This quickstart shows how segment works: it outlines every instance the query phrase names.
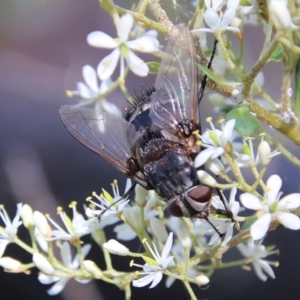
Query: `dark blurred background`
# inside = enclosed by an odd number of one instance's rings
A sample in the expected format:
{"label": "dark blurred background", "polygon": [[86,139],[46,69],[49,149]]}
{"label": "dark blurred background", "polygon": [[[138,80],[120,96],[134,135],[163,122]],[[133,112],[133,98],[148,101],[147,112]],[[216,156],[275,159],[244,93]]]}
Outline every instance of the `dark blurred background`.
{"label": "dark blurred background", "polygon": [[[125,178],[75,140],[62,125],[58,112],[59,107],[64,104],[75,103],[76,99],[70,99],[65,96],[65,89],[75,90],[77,81],[82,81],[81,67],[88,63],[95,68],[107,51],[90,47],[86,42],[86,34],[99,29],[115,37],[115,31],[110,18],[100,7],[96,0],[86,0],[82,1],[64,0],[41,1],[37,0],[1,0],[0,5],[0,190],[0,203],[4,204],[11,217],[15,215],[16,203],[20,202],[29,204],[36,210],[49,213],[55,218],[57,204],[61,205],[66,209],[71,200],[77,199],[80,209],[86,198],[94,190],[99,192],[103,186],[109,190],[109,185],[115,178],[119,179],[120,185],[124,188]],[[268,279],[266,283],[261,282],[253,272],[247,272],[239,268],[218,272],[213,276],[209,288],[205,290],[195,287],[198,299],[222,300],[227,299],[262,299],[299,299],[300,253],[299,232],[281,229],[269,235],[265,241],[266,245],[276,243],[280,251],[279,257],[273,256],[273,260],[280,260],[280,266],[274,269],[276,280]],[[36,270],[31,275],[19,274],[9,274],[0,269],[0,283],[1,299],[92,299],[124,299],[123,292],[116,287],[96,281],[83,285],[70,280],[61,294],[50,298],[45,291],[50,287],[38,283]],[[177,282],[169,289],[164,288],[164,279],[155,289],[141,288],[134,288],[132,299],[189,299],[188,295],[181,283]],[[291,164],[282,158],[277,158],[268,174],[279,173],[284,181],[284,192],[289,194],[299,189],[299,171]],[[246,27],[247,40],[245,46],[245,55],[249,66],[258,56],[263,41],[260,27]],[[279,98],[280,75],[282,69],[280,64],[270,64],[265,75],[267,91],[271,91],[274,98]],[[31,262],[31,256],[13,245],[9,245],[4,256],[18,257],[25,263]],[[104,267],[101,250],[94,246],[88,258],[96,260],[100,267]],[[130,258],[113,257],[117,269],[127,270]],[[212,114],[212,107],[204,100],[201,109],[202,117]],[[129,80],[129,90],[140,89],[135,83],[144,81],[133,76]],[[118,91],[107,99],[120,104],[124,98]],[[20,230],[20,236],[29,242],[26,230]],[[230,251],[227,259],[233,259],[238,252]],[[130,7],[130,1],[119,1],[123,6]],[[139,244],[130,245],[131,249],[138,250]],[[299,149],[294,149],[295,154],[299,153]],[[92,240],[87,236],[86,242]]]}

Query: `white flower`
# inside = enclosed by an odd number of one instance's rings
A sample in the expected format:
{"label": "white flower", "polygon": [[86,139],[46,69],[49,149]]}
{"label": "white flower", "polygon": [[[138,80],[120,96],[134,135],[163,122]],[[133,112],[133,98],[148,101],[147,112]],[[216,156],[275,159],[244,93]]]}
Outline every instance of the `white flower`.
{"label": "white flower", "polygon": [[[90,223],[91,227],[91,231],[94,231],[100,228],[104,228],[106,226],[111,225],[119,221],[118,215],[122,212],[129,201],[125,198],[121,200],[122,196],[120,195],[118,185],[116,180],[112,183],[113,197],[108,193],[104,189],[102,194],[100,196],[93,192],[93,196],[100,202],[98,203],[92,200],[92,197],[88,197],[87,200],[96,206],[97,209],[87,208],[85,212],[88,217],[95,221]],[[127,179],[126,184],[124,195],[128,191],[132,184],[130,179]]]}
{"label": "white flower", "polygon": [[192,244],[192,242],[189,231],[185,223],[178,218],[176,217],[171,216],[168,220],[168,226],[172,231],[176,233],[177,236],[179,241],[183,248],[191,248]]}
{"label": "white flower", "polygon": [[[236,217],[240,210],[240,205],[238,201],[235,201],[235,198],[237,190],[234,186],[234,188],[232,188],[230,194],[229,201],[228,203],[227,199],[223,196],[224,203],[225,202],[226,207],[225,209],[224,205],[219,196],[213,196],[212,199],[212,204],[211,204],[217,212],[219,211],[220,212],[225,211],[226,213],[226,208],[232,214],[232,218],[229,217],[225,218],[220,218],[216,219],[215,218],[216,222],[212,222],[223,236],[223,242],[222,240],[221,246],[226,246],[226,245],[231,239],[233,235],[233,228],[235,223],[231,220],[233,219],[234,221]],[[215,231],[209,243],[209,245],[214,245],[220,237],[218,233],[216,232]]]}
{"label": "white flower", "polygon": [[156,217],[152,217],[151,219],[150,217],[150,225],[152,233],[156,236],[161,243],[165,243],[167,240],[168,236],[166,228],[163,222],[157,218]]}
{"label": "white flower", "polygon": [[254,210],[260,210],[264,213],[259,219],[252,224],[250,229],[252,240],[258,240],[264,237],[267,232],[270,225],[273,220],[276,220],[284,226],[290,229],[295,230],[300,229],[300,221],[299,217],[292,213],[290,213],[290,210],[294,210],[300,207],[300,194],[298,193],[291,194],[286,196],[280,200],[281,192],[279,192],[282,185],[282,179],[277,175],[272,175],[267,182],[267,187],[270,191],[265,192],[263,202],[255,196],[249,193],[245,193],[240,196],[240,199],[242,203],[246,208]]}
{"label": "white flower", "polygon": [[247,141],[244,140],[243,151],[243,153],[237,153],[235,150],[235,153],[239,167],[252,167],[257,165],[260,163],[264,164],[268,162],[271,158],[280,154],[280,153],[277,149],[271,152],[269,149],[270,149],[269,145],[266,141],[262,140],[258,147],[257,155],[255,157],[252,140],[250,139]]}
{"label": "white flower", "polygon": [[275,275],[270,265],[277,265],[277,263],[268,261],[261,259],[276,253],[275,251],[271,251],[271,252],[266,251],[265,246],[261,245],[262,241],[262,240],[258,242],[255,242],[251,239],[249,239],[247,243],[248,244],[238,244],[237,247],[243,256],[247,257],[251,257],[253,259],[252,264],[254,270],[256,274],[262,281],[266,281],[268,277],[263,273],[265,273],[270,277],[274,279]]}
{"label": "white flower", "polygon": [[235,118],[227,122],[223,127],[222,131],[215,128],[211,121],[210,124],[211,128],[212,126],[212,130],[208,130],[201,136],[202,142],[202,147],[207,148],[201,151],[196,157],[194,166],[197,168],[205,164],[209,159],[213,159],[217,158],[223,154],[228,144],[233,138],[233,131],[235,124]]}
{"label": "white flower", "polygon": [[269,12],[270,16],[276,27],[283,29],[290,28],[295,29],[299,28],[297,26],[292,23],[292,20],[290,12],[287,6],[288,2],[285,0],[270,0],[269,5]]}
{"label": "white flower", "polygon": [[14,239],[17,233],[18,227],[23,223],[20,220],[21,211],[22,205],[20,202],[18,205],[17,203],[17,211],[12,223],[5,209],[1,205],[0,208],[1,209],[0,216],[1,218],[4,223],[5,227],[0,226],[0,256],[1,258],[6,248],[9,243],[13,242]]}
{"label": "white flower", "polygon": [[211,28],[203,28],[192,30],[192,32],[222,32],[227,30],[230,31],[236,32],[240,32],[240,29],[235,27],[229,26],[229,25],[234,18],[236,14],[236,10],[232,6],[231,8],[227,8],[225,12],[220,12],[218,13],[215,9],[211,8],[209,8],[205,11],[204,15],[205,23]]}
{"label": "white flower", "polygon": [[[149,191],[148,193],[146,205],[145,207],[140,207],[136,205],[124,207],[123,214],[126,219],[131,225],[134,228],[132,229],[129,225],[125,223],[115,226],[114,231],[117,235],[117,239],[127,241],[132,239],[136,237],[136,233],[140,230],[141,226],[145,226],[142,223],[142,210],[144,210],[143,217],[144,217],[143,222],[147,224],[152,218],[158,215],[158,212],[156,208],[158,203],[158,198],[154,191]],[[148,228],[147,229],[149,232]]]}
{"label": "white flower", "polygon": [[159,43],[157,39],[151,35],[146,34],[134,40],[128,41],[129,35],[133,25],[134,19],[129,13],[120,18],[117,27],[118,39],[114,39],[103,32],[99,31],[90,33],[87,37],[88,43],[92,46],[110,49],[114,49],[113,52],[102,59],[97,68],[97,72],[101,80],[105,80],[111,76],[115,69],[120,57],[120,68],[121,66],[120,76],[124,77],[125,59],[129,68],[138,76],[147,76],[149,69],[145,62],[135,55],[135,53],[131,50],[143,52],[152,52],[158,49]]}
{"label": "white flower", "polygon": [[[88,65],[82,67],[82,71],[84,82],[77,82],[77,90],[73,91],[67,91],[68,96],[78,95],[86,101],[77,104],[77,106],[87,105],[94,102],[103,94],[108,90],[112,83],[110,78],[102,81],[99,86],[98,81],[97,74],[94,68]],[[121,116],[121,111],[117,106],[103,98],[96,103],[100,109],[109,113],[119,116]]]}
{"label": "white flower", "polygon": [[54,225],[56,229],[52,231],[52,238],[46,239],[50,241],[57,240],[66,240],[71,242],[69,243],[75,244],[80,242],[80,238],[85,235],[90,233],[90,224],[95,220],[85,220],[82,215],[77,212],[76,207],[76,203],[74,200],[70,205],[73,211],[73,220],[70,219],[65,212],[61,211],[61,208],[58,209],[58,212],[67,230],[65,230],[61,227],[53,220],[48,216],[48,220]]}
{"label": "white flower", "polygon": [[133,286],[138,287],[142,287],[147,285],[152,282],[149,288],[153,288],[161,281],[163,274],[165,270],[170,264],[173,260],[174,257],[169,255],[173,242],[173,234],[171,231],[164,247],[161,256],[159,253],[155,245],[153,243],[153,250],[150,246],[146,241],[146,244],[154,259],[155,259],[151,265],[147,263],[145,265],[133,264],[132,265],[143,268],[143,271],[139,273],[144,276],[136,280],[132,281]]}
{"label": "white flower", "polygon": [[[65,273],[59,270],[55,270],[55,274],[58,276],[50,276],[41,273],[38,278],[42,284],[49,284],[56,283],[46,292],[50,295],[56,295],[60,293],[63,289],[69,280],[70,273]],[[62,262],[67,269],[75,270],[79,270],[79,257],[77,253],[75,257],[72,262],[72,257],[70,244],[64,241],[60,247],[60,251]],[[91,245],[87,244],[82,247],[82,254],[85,258],[91,248]],[[78,282],[84,284],[88,283],[91,279],[81,279],[75,277],[74,279]],[[59,276],[63,278],[57,277]]]}

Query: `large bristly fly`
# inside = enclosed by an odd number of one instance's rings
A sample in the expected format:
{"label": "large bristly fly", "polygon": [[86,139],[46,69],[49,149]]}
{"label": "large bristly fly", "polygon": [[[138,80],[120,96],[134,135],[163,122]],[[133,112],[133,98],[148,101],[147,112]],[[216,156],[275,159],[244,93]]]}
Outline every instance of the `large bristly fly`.
{"label": "large bristly fly", "polygon": [[200,149],[198,141],[198,135],[193,133],[197,130],[201,131],[199,104],[198,73],[196,52],[193,38],[185,25],[177,25],[165,49],[166,55],[163,59],[153,88],[146,88],[141,95],[135,98],[135,102],[123,110],[123,118],[103,112],[99,116],[94,109],[72,106],[64,106],[59,110],[62,120],[68,130],[82,143],[146,189],[154,189],[164,200],[168,201],[168,207],[171,215],[206,219],[212,210],[210,202],[213,192],[212,188],[200,184],[194,166],[194,160]]}

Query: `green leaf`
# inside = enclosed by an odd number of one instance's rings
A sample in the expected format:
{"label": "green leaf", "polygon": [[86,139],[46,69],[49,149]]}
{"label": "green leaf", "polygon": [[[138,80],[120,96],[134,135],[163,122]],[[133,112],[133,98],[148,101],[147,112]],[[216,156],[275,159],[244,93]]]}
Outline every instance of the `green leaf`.
{"label": "green leaf", "polygon": [[228,104],[230,105],[224,105],[221,107],[220,107],[219,111],[225,114],[226,114],[232,110],[236,108],[240,107],[240,105],[232,104],[233,105]]}
{"label": "green leaf", "polygon": [[160,63],[153,61],[152,62],[148,62],[146,63],[149,68],[149,74],[157,74],[160,66]]}
{"label": "green leaf", "polygon": [[229,86],[237,86],[243,84],[240,82],[230,82],[220,78],[214,74],[211,70],[202,65],[198,64],[199,69],[206,75],[215,82],[222,85]]}
{"label": "green leaf", "polygon": [[298,60],[295,73],[295,90],[294,99],[293,110],[298,117],[300,114],[300,58],[299,56]]}
{"label": "green leaf", "polygon": [[272,61],[279,62],[282,60],[283,56],[283,48],[281,44],[280,45],[279,43],[273,52],[271,56],[268,60],[268,61]]}
{"label": "green leaf", "polygon": [[245,137],[248,137],[252,135],[260,129],[260,124],[258,120],[251,114],[248,107],[246,106],[241,106],[243,107],[236,108],[227,113],[226,118],[228,120],[234,119],[236,120],[235,129],[238,133]]}

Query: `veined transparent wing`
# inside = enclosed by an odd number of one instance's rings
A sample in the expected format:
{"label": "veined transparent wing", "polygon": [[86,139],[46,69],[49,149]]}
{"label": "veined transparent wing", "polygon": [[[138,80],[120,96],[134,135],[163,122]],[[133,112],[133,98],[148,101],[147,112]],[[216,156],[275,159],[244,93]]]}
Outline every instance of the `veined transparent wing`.
{"label": "veined transparent wing", "polygon": [[128,160],[133,156],[127,142],[126,129],[128,126],[128,122],[123,118],[105,112],[98,114],[94,109],[72,106],[62,106],[59,112],[64,124],[70,133],[83,144],[98,155],[103,158],[123,173],[130,177],[141,185],[147,188],[147,183],[143,174],[139,171],[133,174],[128,165]]}
{"label": "veined transparent wing", "polygon": [[199,124],[199,114],[197,97],[198,95],[197,72],[197,63],[196,52],[193,38],[187,27],[183,24],[177,26],[173,36],[170,37],[165,51],[168,55],[162,61],[155,83],[155,92],[151,97],[151,117],[155,123],[159,123],[167,131],[173,133],[177,128],[178,123],[183,123],[190,120],[193,124]]}

